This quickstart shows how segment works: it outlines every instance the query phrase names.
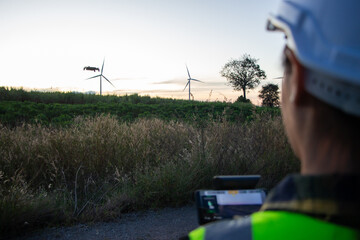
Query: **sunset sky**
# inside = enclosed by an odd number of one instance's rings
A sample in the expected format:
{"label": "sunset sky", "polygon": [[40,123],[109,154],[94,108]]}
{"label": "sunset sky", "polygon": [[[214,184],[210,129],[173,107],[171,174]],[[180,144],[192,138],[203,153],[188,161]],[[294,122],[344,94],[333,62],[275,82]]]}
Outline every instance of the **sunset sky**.
{"label": "sunset sky", "polygon": [[[0,65],[1,69],[0,86],[23,87],[28,89],[74,91],[84,92],[89,91],[99,92],[99,79],[84,80],[98,73],[83,71],[84,66],[100,67],[105,57],[104,75],[111,80],[115,88],[103,80],[103,93],[122,95],[136,93],[143,95],[188,99],[188,90],[183,91],[187,81],[186,63],[193,77],[205,83],[192,83],[191,90],[195,100],[225,101],[233,101],[243,93],[234,91],[219,73],[223,65],[232,58],[238,58],[247,53],[258,59],[261,67],[267,74],[267,78],[261,85],[271,82],[280,85],[280,80],[273,79],[282,75],[280,56],[285,38],[280,34],[269,33],[265,31],[266,19],[270,12],[276,11],[279,0],[125,0],[89,0],[85,1],[61,0],[0,0]],[[248,97],[256,104],[261,104],[257,97],[260,87],[248,93]]]}

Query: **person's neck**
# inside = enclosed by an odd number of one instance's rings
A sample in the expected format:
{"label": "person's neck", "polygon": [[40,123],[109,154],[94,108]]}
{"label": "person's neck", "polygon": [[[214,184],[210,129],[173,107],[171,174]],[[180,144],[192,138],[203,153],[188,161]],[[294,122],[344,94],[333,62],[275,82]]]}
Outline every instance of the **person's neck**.
{"label": "person's neck", "polygon": [[359,169],[355,166],[353,166],[354,160],[352,157],[350,147],[345,145],[340,142],[329,137],[318,138],[313,137],[308,139],[305,149],[301,157],[301,174],[312,175],[335,174],[335,173],[342,174],[354,174],[359,173]]}

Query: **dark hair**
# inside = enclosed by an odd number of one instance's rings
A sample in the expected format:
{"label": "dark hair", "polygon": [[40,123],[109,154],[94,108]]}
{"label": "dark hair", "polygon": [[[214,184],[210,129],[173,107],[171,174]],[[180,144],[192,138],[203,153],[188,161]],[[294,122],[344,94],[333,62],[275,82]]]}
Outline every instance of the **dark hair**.
{"label": "dark hair", "polygon": [[288,57],[285,53],[286,52],[283,52],[282,57],[282,64],[284,71],[285,74],[291,74],[292,70],[291,63]]}

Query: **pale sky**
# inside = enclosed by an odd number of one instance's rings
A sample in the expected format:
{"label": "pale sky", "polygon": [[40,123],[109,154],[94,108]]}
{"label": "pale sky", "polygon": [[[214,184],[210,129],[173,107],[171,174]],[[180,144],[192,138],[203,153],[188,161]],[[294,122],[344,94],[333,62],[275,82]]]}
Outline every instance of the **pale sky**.
{"label": "pale sky", "polygon": [[[273,79],[282,75],[280,60],[281,52],[285,41],[283,35],[266,32],[265,28],[267,16],[276,10],[279,0],[92,0],[80,1],[70,0],[0,0],[0,65],[1,69],[0,86],[19,87],[42,90],[51,89],[55,90],[84,92],[89,91],[99,92],[99,79],[84,80],[98,73],[82,70],[86,66],[100,67],[105,57],[104,74],[115,86],[115,88],[103,80],[103,93],[122,95],[136,93],[143,95],[188,99],[188,90],[183,91],[187,81],[186,63],[189,68],[192,77],[200,80],[205,83],[191,83],[191,91],[195,100],[221,100],[234,101],[243,92],[235,92],[219,74],[223,65],[231,59],[238,58],[247,53],[259,60],[260,67],[266,72],[268,79],[261,84],[271,83],[280,84],[280,80]],[[256,104],[261,104],[257,97],[260,86],[246,95]]]}

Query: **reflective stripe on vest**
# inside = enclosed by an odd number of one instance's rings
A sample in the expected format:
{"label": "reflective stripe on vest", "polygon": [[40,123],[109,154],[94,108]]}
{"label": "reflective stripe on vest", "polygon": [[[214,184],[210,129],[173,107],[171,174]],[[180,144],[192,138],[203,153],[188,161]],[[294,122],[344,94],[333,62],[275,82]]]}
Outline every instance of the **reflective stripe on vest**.
{"label": "reflective stripe on vest", "polygon": [[[356,230],[315,219],[305,215],[287,212],[277,211],[266,211],[252,214],[249,218],[225,221],[221,221],[214,224],[206,225],[195,230],[188,235],[191,240],[213,240],[218,239],[235,240],[267,240],[292,239],[297,240],[304,239],[308,240],[315,239],[360,239],[360,233]],[[201,232],[202,233],[197,235],[195,234]]]}

